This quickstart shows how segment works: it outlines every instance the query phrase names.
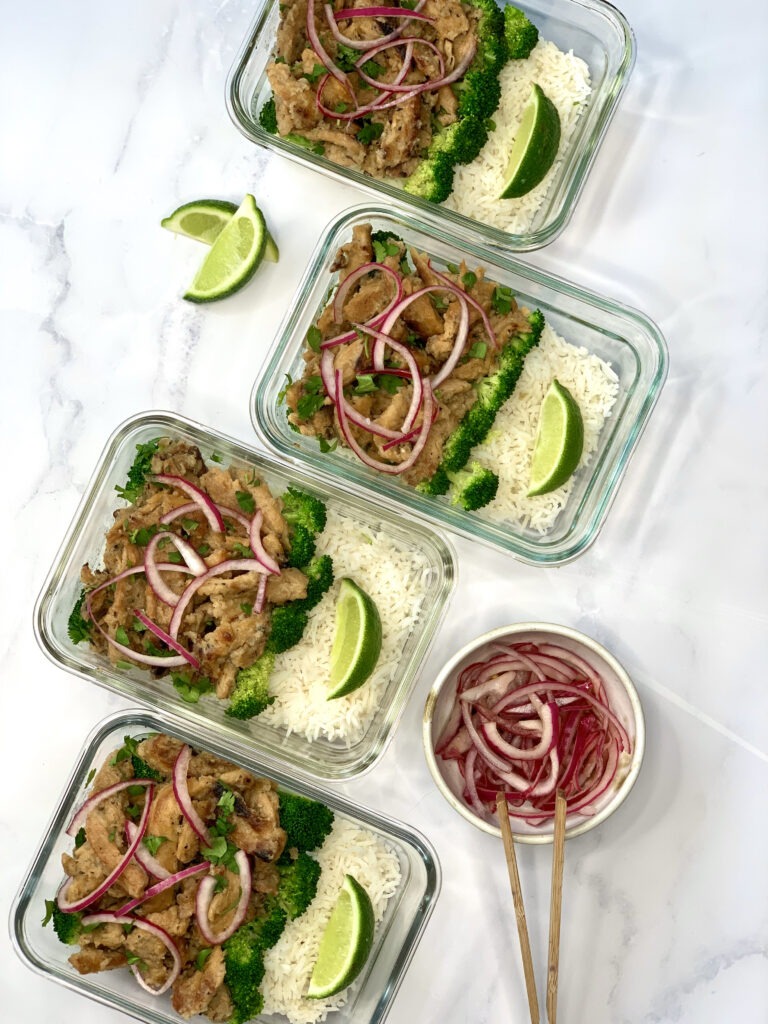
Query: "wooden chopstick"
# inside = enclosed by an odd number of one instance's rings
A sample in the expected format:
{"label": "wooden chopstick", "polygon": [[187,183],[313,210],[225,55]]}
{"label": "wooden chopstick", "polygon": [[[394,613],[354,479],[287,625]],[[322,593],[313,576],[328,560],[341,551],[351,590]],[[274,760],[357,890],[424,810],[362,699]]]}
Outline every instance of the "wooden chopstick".
{"label": "wooden chopstick", "polygon": [[524,972],[530,1014],[531,1024],[539,1024],[540,1018],[531,951],[521,887],[507,805],[504,794],[498,792],[496,802],[497,810],[503,841],[513,899]]}
{"label": "wooden chopstick", "polygon": [[558,790],[556,796],[552,871],[550,912],[546,1006],[548,1024],[556,1024],[558,985],[560,932],[562,903],[562,893],[564,858],[564,846],[567,805],[566,799],[562,791]]}

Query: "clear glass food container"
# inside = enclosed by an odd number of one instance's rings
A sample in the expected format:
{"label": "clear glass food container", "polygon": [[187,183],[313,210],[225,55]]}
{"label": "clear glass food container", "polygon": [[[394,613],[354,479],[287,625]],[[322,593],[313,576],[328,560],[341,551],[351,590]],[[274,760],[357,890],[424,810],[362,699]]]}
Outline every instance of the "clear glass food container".
{"label": "clear glass food container", "polygon": [[[509,552],[527,563],[552,566],[566,563],[583,553],[596,538],[663,385],[667,370],[667,349],[659,329],[642,313],[583,289],[574,284],[464,240],[434,223],[374,206],[352,208],[332,222],[316,248],[252,394],[252,419],[258,435],[282,456],[328,478],[467,537]],[[301,377],[306,333],[323,308],[338,278],[332,267],[339,247],[351,239],[354,225],[371,224],[374,230],[391,231],[417,250],[428,254],[437,268],[466,261],[468,268],[484,267],[486,279],[510,287],[521,306],[541,309],[547,321],[561,337],[608,362],[618,377],[618,395],[588,464],[577,469],[568,501],[546,534],[526,526],[490,520],[484,510],[468,513],[443,498],[425,496],[396,477],[382,475],[338,447],[334,452],[322,452],[315,437],[301,435],[290,428],[280,396],[287,376]]]}
{"label": "clear glass food container", "polygon": [[[430,844],[414,829],[296,778],[288,770],[266,765],[258,755],[235,754],[223,737],[202,736],[193,725],[170,724],[162,717],[150,712],[134,710],[114,714],[98,725],[86,740],[64,793],[14,902],[10,922],[12,940],[19,957],[36,972],[105,1005],[152,1024],[178,1024],[182,1019],[171,1007],[169,993],[157,998],[140,987],[126,969],[81,975],[67,961],[76,948],[60,943],[51,926],[42,927],[46,901],[53,898],[64,877],[60,855],[71,852],[72,840],[65,831],[72,814],[84,800],[90,771],[101,763],[110,752],[123,745],[123,737],[162,732],[236,763],[250,772],[272,778],[281,788],[318,800],[331,807],[338,817],[350,819],[380,836],[399,859],[402,881],[387,905],[383,919],[377,929],[373,948],[361,976],[354,982],[347,1005],[327,1018],[342,1024],[379,1024],[385,1019],[441,890],[441,874],[438,860]],[[262,1015],[257,1020],[285,1024],[284,1016]]]}
{"label": "clear glass food container", "polygon": [[410,195],[397,184],[376,179],[353,168],[345,167],[288,140],[269,133],[259,123],[259,112],[271,93],[265,70],[272,57],[279,18],[280,0],[265,0],[230,71],[227,87],[227,103],[231,118],[243,134],[252,141],[337,180],[350,182],[421,217],[427,215],[443,219],[452,229],[482,237],[491,244],[515,251],[531,251],[552,242],[562,231],[570,219],[589,172],[629,78],[635,59],[635,38],[625,18],[616,8],[603,0],[563,0],[555,5],[549,0],[516,3],[538,27],[541,38],[553,42],[564,52],[571,51],[589,67],[592,91],[553,176],[551,184],[527,231],[515,234]]}
{"label": "clear glass food container", "polygon": [[[108,441],[36,605],[34,621],[37,640],[53,663],[129,699],[206,729],[226,744],[231,752],[245,755],[253,751],[295,770],[328,780],[343,780],[367,771],[381,757],[412,692],[422,663],[429,650],[455,584],[455,557],[447,541],[427,526],[405,521],[401,515],[364,497],[348,494],[341,483],[315,480],[313,474],[256,451],[185,418],[167,412],[148,412],[134,417],[119,426]],[[87,643],[73,644],[67,632],[68,618],[81,590],[80,573],[81,565],[99,566],[106,532],[113,522],[113,511],[126,505],[115,493],[115,485],[123,483],[136,455],[136,446],[161,436],[180,438],[198,446],[207,462],[213,453],[222,466],[238,465],[254,469],[276,494],[293,484],[323,499],[330,515],[336,511],[364,535],[378,537],[418,565],[419,576],[408,597],[414,617],[394,662],[387,662],[381,698],[364,733],[351,743],[320,736],[313,740],[254,718],[246,722],[225,715],[226,702],[206,694],[196,703],[186,703],[167,677],[155,679],[142,667],[119,668]]]}

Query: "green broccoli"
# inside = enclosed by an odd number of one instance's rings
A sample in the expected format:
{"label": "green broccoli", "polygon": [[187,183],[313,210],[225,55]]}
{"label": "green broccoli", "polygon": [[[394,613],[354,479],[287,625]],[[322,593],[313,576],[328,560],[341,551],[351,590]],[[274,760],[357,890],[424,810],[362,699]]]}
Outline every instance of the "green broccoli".
{"label": "green broccoli", "polygon": [[504,35],[504,16],[494,0],[465,0],[478,11],[477,36],[477,52],[468,71],[454,87],[459,99],[458,113],[460,117],[472,116],[484,121],[492,116],[499,104],[501,96],[499,75],[507,59],[507,48]]}
{"label": "green broccoli", "polygon": [[82,925],[82,914],[75,912],[64,912],[59,908],[57,900],[45,900],[46,913],[42,923],[45,927],[51,920],[54,931],[59,940],[64,944],[77,945]]}
{"label": "green broccoli", "polygon": [[226,712],[228,716],[243,720],[251,718],[261,713],[275,698],[269,694],[269,680],[274,666],[275,656],[274,651],[266,650],[253,665],[239,670],[235,680],[235,685]]}
{"label": "green broccoli", "polygon": [[71,612],[68,620],[67,629],[68,635],[73,644],[77,644],[90,638],[90,632],[93,624],[90,620],[83,617],[82,610],[87,596],[85,589],[81,589],[80,595],[75,604]]}
{"label": "green broccoli", "polygon": [[320,802],[281,790],[279,790],[279,808],[280,824],[287,834],[286,849],[295,848],[301,852],[312,851],[321,845],[331,830],[334,820],[334,814],[332,810]]}
{"label": "green broccoli", "polygon": [[289,921],[304,913],[316,895],[318,882],[321,872],[320,864],[305,852],[300,852],[294,860],[286,852],[277,863],[280,879],[276,898],[279,905],[286,913]]}
{"label": "green broccoli", "polygon": [[453,162],[449,155],[443,152],[439,151],[433,153],[430,147],[427,157],[421,162],[414,173],[404,181],[403,188],[409,193],[430,202],[438,203],[443,201],[449,196],[453,186],[454,168]]}
{"label": "green broccoli", "polygon": [[131,754],[131,760],[134,776],[135,778],[150,779],[157,782],[163,782],[167,779],[164,774],[150,765],[137,754]]}
{"label": "green broccoli", "polygon": [[532,24],[523,11],[510,5],[505,7],[503,12],[505,44],[507,51],[507,59],[526,59],[538,42],[539,36],[538,29]]}
{"label": "green broccoli", "polygon": [[307,612],[316,606],[332,585],[334,580],[334,572],[332,558],[328,555],[320,555],[312,559],[308,564],[303,566],[303,571],[307,577],[307,594],[305,598],[291,602],[291,606]]}
{"label": "green broccoli", "polygon": [[495,498],[498,489],[499,479],[496,473],[474,461],[469,467],[458,472],[447,474],[454,487],[453,495],[451,500],[453,505],[460,505],[465,511],[475,511],[485,506]]}
{"label": "green broccoli", "polygon": [[287,919],[286,912],[276,903],[268,903],[265,914],[242,926],[223,944],[225,963],[225,978],[233,1003],[233,1013],[229,1024],[244,1024],[260,1014],[263,1008],[263,997],[259,988],[264,976],[264,953],[275,944],[284,930]]}
{"label": "green broccoli", "polygon": [[266,131],[271,134],[277,134],[278,128],[276,110],[274,97],[272,95],[264,104],[259,112],[258,119],[260,126]]}
{"label": "green broccoli", "polygon": [[433,476],[423,480],[416,485],[416,490],[428,496],[434,496],[443,495],[447,493],[450,487],[450,480],[443,466],[439,465]]}
{"label": "green broccoli", "polygon": [[270,636],[267,641],[266,650],[274,654],[279,654],[296,645],[301,639],[307,624],[307,612],[299,606],[301,601],[294,601],[275,607],[272,611],[272,619]]}
{"label": "green broccoli", "polygon": [[137,455],[128,473],[126,484],[122,487],[116,484],[115,489],[121,497],[130,503],[136,502],[141,494],[146,478],[151,472],[152,459],[158,449],[160,439],[155,439],[143,444],[137,444]]}
{"label": "green broccoli", "polygon": [[529,331],[512,336],[501,349],[497,371],[477,382],[477,399],[444,444],[440,464],[436,473],[437,480],[432,490],[432,480],[426,481],[420,486],[422,493],[445,493],[441,488],[444,484],[444,474],[457,473],[465,467],[471,456],[472,449],[486,439],[493,425],[497,413],[512,394],[519,378],[527,354],[539,341],[544,325],[544,316],[537,310],[528,315]]}
{"label": "green broccoli", "polygon": [[289,527],[291,535],[291,547],[288,557],[288,565],[299,568],[308,564],[315,554],[315,536],[324,530],[327,519],[327,512],[325,504],[319,498],[291,486],[282,496],[283,505],[282,514]]}

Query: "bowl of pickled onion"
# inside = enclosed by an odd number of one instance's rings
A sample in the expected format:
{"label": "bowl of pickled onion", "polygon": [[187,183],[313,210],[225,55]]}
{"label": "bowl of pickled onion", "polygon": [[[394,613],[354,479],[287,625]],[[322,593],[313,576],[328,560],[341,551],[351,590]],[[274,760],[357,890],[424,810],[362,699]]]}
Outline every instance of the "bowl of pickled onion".
{"label": "bowl of pickled onion", "polygon": [[469,642],[450,659],[438,675],[427,697],[423,720],[423,741],[428,765],[439,790],[455,810],[481,830],[501,836],[496,808],[497,793],[504,793],[514,839],[527,843],[549,843],[553,839],[555,798],[559,789],[567,800],[566,838],[577,836],[599,825],[623,803],[638,776],[644,752],[644,719],[637,691],[622,664],[598,642],[570,627],[534,622],[499,627]]}

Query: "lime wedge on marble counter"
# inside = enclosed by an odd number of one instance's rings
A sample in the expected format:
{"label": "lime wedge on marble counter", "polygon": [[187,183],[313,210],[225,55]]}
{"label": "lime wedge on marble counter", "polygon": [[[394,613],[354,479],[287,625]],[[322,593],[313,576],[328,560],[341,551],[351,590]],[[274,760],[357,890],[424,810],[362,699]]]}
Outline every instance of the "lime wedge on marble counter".
{"label": "lime wedge on marble counter", "polygon": [[267,230],[265,220],[252,195],[248,194],[229,222],[223,228],[213,244],[184,298],[199,303],[219,300],[241,289],[254,275],[263,258],[266,242]]}
{"label": "lime wedge on marble counter", "polygon": [[[161,226],[172,232],[212,245],[237,211],[236,204],[228,201],[213,199],[200,199],[183,204],[161,221]],[[264,252],[264,258],[273,262],[278,262],[279,252],[276,242],[268,230]]]}

